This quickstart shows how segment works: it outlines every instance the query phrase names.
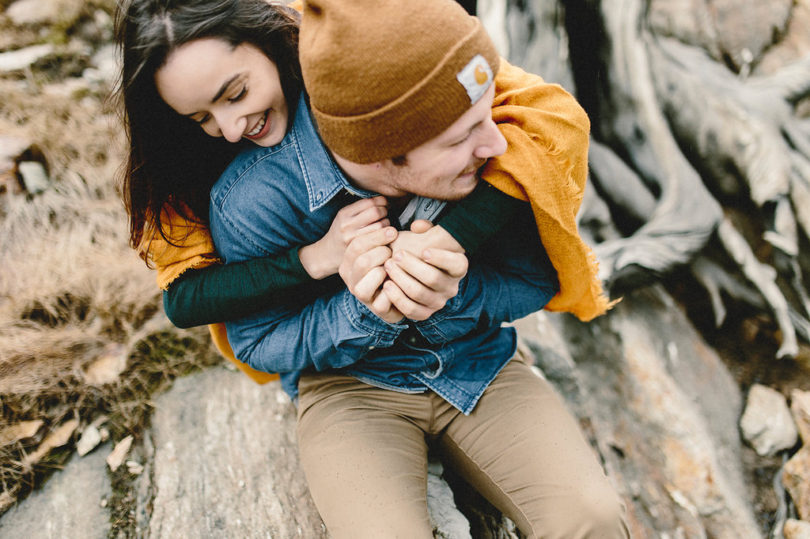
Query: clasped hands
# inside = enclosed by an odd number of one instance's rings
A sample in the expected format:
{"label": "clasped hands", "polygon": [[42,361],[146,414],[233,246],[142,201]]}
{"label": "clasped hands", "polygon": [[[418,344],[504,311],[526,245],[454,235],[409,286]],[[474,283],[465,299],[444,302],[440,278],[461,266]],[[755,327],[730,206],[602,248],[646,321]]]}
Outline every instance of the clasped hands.
{"label": "clasped hands", "polygon": [[378,316],[389,323],[399,322],[404,318],[415,320],[424,320],[443,307],[447,301],[458,293],[459,283],[466,273],[468,265],[466,256],[462,253],[431,245],[431,238],[428,234],[432,231],[446,232],[426,221],[416,221],[409,231],[399,232],[390,226],[356,236],[348,245],[338,271],[352,294]]}
{"label": "clasped hands", "polygon": [[425,221],[414,221],[410,231],[397,231],[387,218],[387,201],[383,196],[357,201],[341,209],[336,216],[327,234],[315,244],[301,249],[299,253],[305,268],[316,278],[334,273],[335,268],[353,295],[379,317],[389,323],[397,323],[406,318],[419,321],[427,319],[445,305],[447,301],[457,294],[460,280],[467,274],[468,262],[461,246],[442,228]]}

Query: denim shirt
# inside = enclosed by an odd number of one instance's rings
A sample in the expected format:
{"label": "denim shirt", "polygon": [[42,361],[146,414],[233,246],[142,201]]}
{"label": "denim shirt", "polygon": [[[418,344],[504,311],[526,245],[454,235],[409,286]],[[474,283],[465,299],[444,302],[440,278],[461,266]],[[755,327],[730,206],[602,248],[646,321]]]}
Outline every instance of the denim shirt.
{"label": "denim shirt", "polygon": [[[236,357],[258,370],[280,373],[283,388],[295,401],[298,381],[303,370],[333,370],[382,388],[411,393],[432,390],[465,414],[469,414],[485,389],[516,351],[516,334],[512,327],[501,327],[501,323],[523,317],[543,307],[558,289],[556,275],[541,244],[528,204],[525,211],[518,215],[471,259],[467,275],[459,282],[459,294],[426,321],[384,322],[353,296],[337,276],[326,280],[311,297],[291,299],[255,315],[226,324],[228,337]],[[275,147],[250,149],[240,154],[218,180],[211,192],[210,227],[217,250],[227,263],[275,254],[315,242],[325,235],[339,209],[357,198],[376,195],[351,185],[322,143],[311,118],[306,97],[302,95],[292,125],[284,139]]]}

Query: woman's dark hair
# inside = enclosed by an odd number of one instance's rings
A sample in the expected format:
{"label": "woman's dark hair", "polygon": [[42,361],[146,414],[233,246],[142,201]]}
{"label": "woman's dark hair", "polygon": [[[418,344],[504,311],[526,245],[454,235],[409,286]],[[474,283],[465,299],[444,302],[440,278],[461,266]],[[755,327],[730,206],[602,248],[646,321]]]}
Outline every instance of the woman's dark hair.
{"label": "woman's dark hair", "polygon": [[[195,122],[176,113],[161,99],[157,91],[154,76],[173,50],[182,45],[201,38],[220,38],[235,47],[242,43],[249,43],[260,49],[276,64],[289,110],[294,112],[302,86],[298,53],[298,13],[284,6],[268,4],[265,0],[122,0],[116,15],[116,42],[123,59],[118,94],[123,103],[123,120],[129,141],[129,154],[122,173],[121,195],[129,216],[130,244],[145,257],[146,245],[157,231],[170,242],[161,223],[161,211],[167,204],[187,219],[207,224],[210,189],[226,166],[244,146],[206,135]],[[144,237],[145,227],[153,232]]]}

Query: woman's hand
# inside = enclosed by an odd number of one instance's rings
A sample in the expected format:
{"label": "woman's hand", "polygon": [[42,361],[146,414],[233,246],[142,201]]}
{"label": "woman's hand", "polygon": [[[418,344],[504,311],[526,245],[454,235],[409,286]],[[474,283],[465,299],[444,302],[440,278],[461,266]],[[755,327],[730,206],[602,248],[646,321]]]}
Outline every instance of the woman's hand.
{"label": "woman's hand", "polygon": [[392,227],[386,227],[382,229],[359,235],[349,244],[339,269],[339,274],[352,294],[375,314],[383,320],[389,323],[398,323],[405,317],[392,303],[382,287],[387,278],[387,273],[384,266],[392,254],[389,245],[397,236],[397,231]]}
{"label": "woman's hand", "polygon": [[387,200],[381,196],[363,199],[346,206],[337,213],[329,230],[321,239],[314,243],[303,247],[299,251],[299,257],[304,268],[314,279],[321,279],[337,273],[347,246],[355,237],[387,227],[390,223],[387,217]]}

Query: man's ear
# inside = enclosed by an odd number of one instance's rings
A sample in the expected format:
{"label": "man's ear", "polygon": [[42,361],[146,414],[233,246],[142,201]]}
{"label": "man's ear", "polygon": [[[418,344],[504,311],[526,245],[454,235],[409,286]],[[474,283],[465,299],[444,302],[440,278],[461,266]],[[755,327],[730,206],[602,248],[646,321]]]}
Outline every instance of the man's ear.
{"label": "man's ear", "polygon": [[402,167],[408,165],[408,159],[406,154],[404,154],[395,156],[388,160],[391,164],[397,167]]}
{"label": "man's ear", "polygon": [[356,180],[361,181],[369,177],[369,175],[373,176],[388,163],[390,166],[390,160],[363,164],[353,162],[337,154],[332,153],[335,161],[347,176]]}

